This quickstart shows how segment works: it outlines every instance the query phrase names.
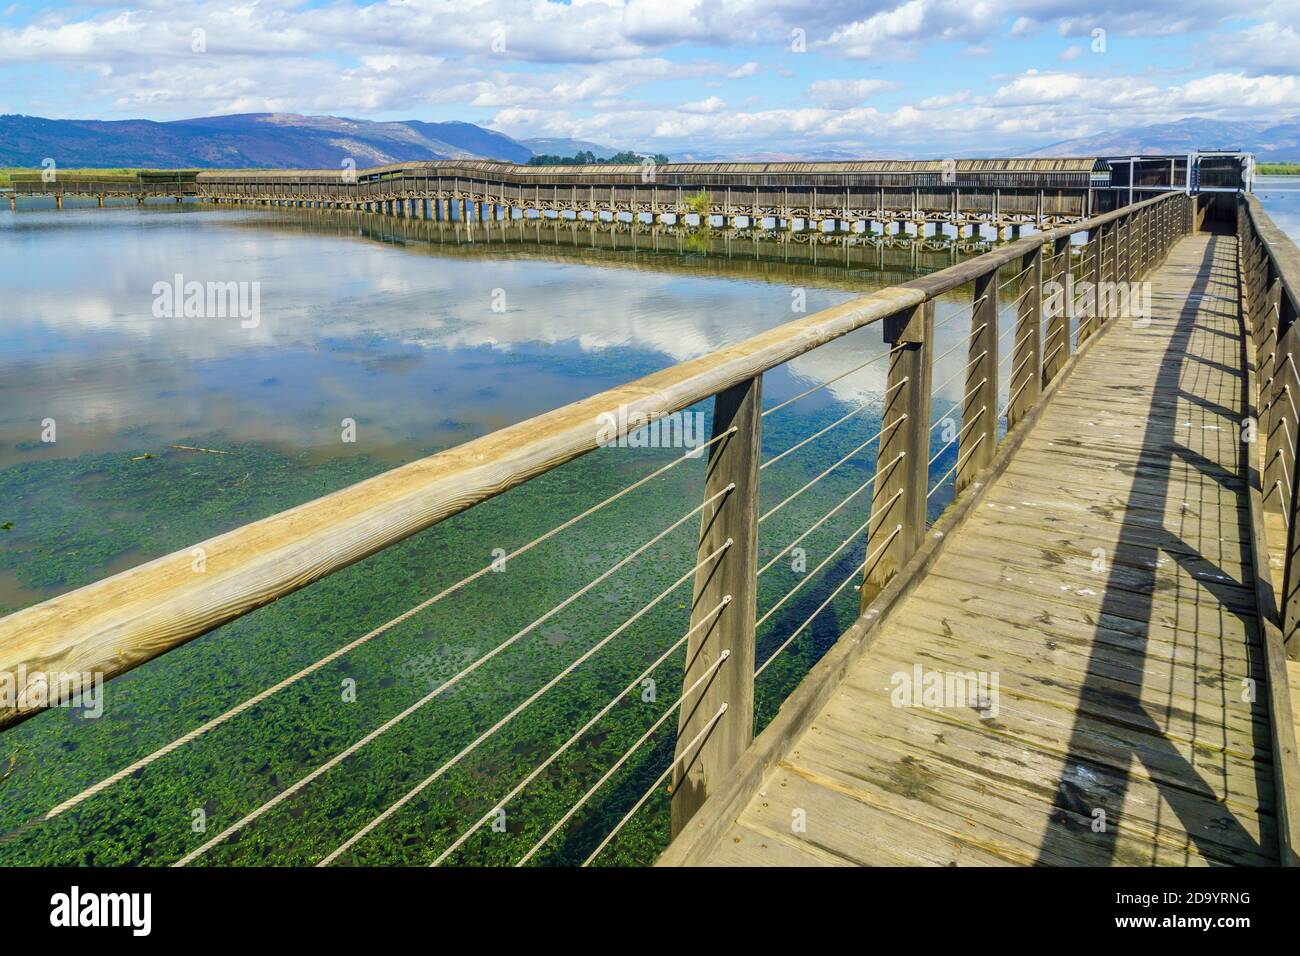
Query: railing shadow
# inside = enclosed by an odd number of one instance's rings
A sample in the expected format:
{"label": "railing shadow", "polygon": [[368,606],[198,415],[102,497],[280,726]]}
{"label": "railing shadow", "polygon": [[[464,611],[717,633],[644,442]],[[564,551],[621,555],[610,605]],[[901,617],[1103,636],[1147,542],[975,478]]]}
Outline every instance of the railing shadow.
{"label": "railing shadow", "polygon": [[[1171,527],[1166,508],[1183,500],[1171,494],[1171,484],[1185,466],[1214,480],[1216,489],[1227,477],[1224,467],[1179,440],[1180,415],[1172,414],[1179,401],[1195,404],[1209,414],[1225,419],[1220,428],[1236,436],[1240,413],[1182,389],[1184,374],[1212,373],[1244,381],[1244,366],[1233,368],[1190,352],[1203,293],[1213,276],[1212,264],[1223,239],[1210,239],[1191,293],[1176,319],[1177,327],[1161,358],[1139,458],[1144,484],[1130,491],[1101,606],[1099,622],[1110,617],[1128,618],[1150,627],[1157,626],[1155,569],[1162,555],[1174,560],[1221,604],[1221,614],[1235,614],[1249,633],[1258,633],[1254,616],[1234,611],[1229,588],[1250,582],[1238,582]],[[1080,812],[1078,795],[1068,777],[1071,766],[1095,762],[1087,737],[1113,726],[1103,715],[1123,706],[1127,733],[1140,733],[1145,750],[1135,746],[1128,766],[1109,766],[1117,783],[1112,793],[1113,807],[1121,807],[1133,781],[1133,762],[1140,764],[1182,825],[1177,838],[1185,836],[1208,860],[1224,860],[1224,843],[1240,847],[1261,846],[1217,796],[1203,770],[1189,762],[1168,737],[1142,697],[1140,684],[1125,695],[1106,679],[1108,648],[1104,641],[1093,642],[1061,778],[1057,782],[1052,819],[1039,850],[1038,864],[1070,857],[1080,832],[1093,822]],[[1221,712],[1238,688],[1227,673],[1218,687],[1195,681],[1196,693],[1215,696],[1211,706]],[[1139,592],[1117,580],[1135,567],[1151,567],[1151,587]],[[1239,508],[1236,531],[1243,543],[1242,564],[1249,567],[1249,512]],[[1256,747],[1268,747],[1262,702],[1249,704],[1255,723]],[[1114,862],[1118,829],[1110,825],[1095,843]],[[1238,450],[1236,493],[1245,501],[1245,448],[1233,438]],[[1205,802],[1223,809],[1211,822],[1214,840],[1209,840]],[[1158,529],[1136,520],[1153,512],[1166,514]],[[1138,651],[1145,653],[1150,631],[1144,628]],[[1256,760],[1256,775],[1265,772]],[[1206,575],[1207,567],[1219,573]]]}

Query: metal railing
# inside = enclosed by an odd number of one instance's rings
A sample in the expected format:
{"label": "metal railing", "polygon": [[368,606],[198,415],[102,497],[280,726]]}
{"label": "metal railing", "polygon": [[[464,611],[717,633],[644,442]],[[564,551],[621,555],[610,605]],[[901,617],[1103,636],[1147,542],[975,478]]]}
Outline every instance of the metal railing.
{"label": "metal railing", "polygon": [[[1193,200],[1171,193],[1078,224],[1033,235],[942,271],[878,291],[396,469],[0,619],[0,672],[91,672],[113,677],[508,490],[701,401],[713,400],[712,429],[706,444],[647,474],[505,555],[510,560],[562,534],[635,490],[692,460],[705,461],[703,500],[685,513],[654,522],[656,530],[583,586],[412,703],[189,852],[178,863],[195,861],[431,703],[696,518],[701,524],[693,563],[682,575],[320,860],[322,866],[340,858],[689,581],[693,587],[689,616],[673,645],[495,803],[498,809],[528,786],[664,662],[684,648],[683,690],[633,746],[516,862],[527,863],[670,718],[678,715],[674,758],[588,858],[592,860],[671,775],[673,831],[678,832],[746,751],[755,733],[755,680],[853,583],[860,587],[859,609],[864,613],[918,551],[935,508],[982,478],[1002,437],[1030,417],[1047,386],[1066,369],[1070,351],[1098,333],[1109,316],[1074,310],[1074,283],[1136,280],[1161,263],[1174,240],[1192,229]],[[489,563],[357,638],[60,803],[20,830],[61,816],[481,579],[493,569]],[[763,461],[763,421],[875,362],[888,363],[881,403],[863,403]],[[766,409],[762,407],[764,373],[871,324],[881,326],[885,351]],[[760,567],[759,527],[874,444],[875,468],[868,477]],[[758,504],[762,476],[772,467],[879,408],[880,428],[764,513]],[[760,614],[758,581],[779,560],[852,505],[866,516],[815,568]],[[802,623],[765,636],[776,648],[758,662],[759,630],[837,558],[854,566]],[[955,350],[937,350],[936,328],[969,321],[956,374],[934,387],[934,369]],[[0,727],[11,725],[60,700],[52,693],[0,712]],[[970,305],[936,323],[935,300],[969,287]],[[489,820],[489,813],[439,851],[434,864],[447,859]],[[959,381],[962,398],[936,419],[934,396]],[[204,573],[194,574],[194,554],[204,557]],[[947,422],[954,432],[948,439],[934,430]],[[618,436],[601,433],[614,420]],[[844,558],[861,548],[861,562]]]}

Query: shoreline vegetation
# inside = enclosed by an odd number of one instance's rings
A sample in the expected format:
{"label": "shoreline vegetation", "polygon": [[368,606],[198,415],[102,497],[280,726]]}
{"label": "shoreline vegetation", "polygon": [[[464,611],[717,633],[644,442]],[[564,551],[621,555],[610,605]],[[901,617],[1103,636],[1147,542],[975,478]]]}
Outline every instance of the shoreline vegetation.
{"label": "shoreline vegetation", "polygon": [[1300,175],[1300,162],[1273,162],[1269,163],[1257,163],[1255,169],[1256,175],[1275,176],[1281,176]]}
{"label": "shoreline vegetation", "polygon": [[543,154],[535,155],[528,160],[526,165],[539,166],[558,166],[603,164],[620,165],[636,165],[648,160],[660,165],[670,162],[669,157],[663,154],[640,154],[630,151],[622,151],[603,158],[593,152],[580,150],[570,157],[551,154]]}

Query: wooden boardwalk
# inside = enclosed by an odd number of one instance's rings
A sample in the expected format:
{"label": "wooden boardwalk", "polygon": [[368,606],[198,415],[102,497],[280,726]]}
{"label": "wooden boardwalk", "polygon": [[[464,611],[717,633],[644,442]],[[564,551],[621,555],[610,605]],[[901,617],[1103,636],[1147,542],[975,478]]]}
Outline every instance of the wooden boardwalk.
{"label": "wooden boardwalk", "polygon": [[[1240,430],[1246,392],[1234,238],[1201,234],[1182,239],[1152,280],[1153,318],[1145,329],[1121,318],[1085,353],[969,520],[956,531],[925,578],[888,619],[812,723],[767,772],[757,794],[706,856],[714,865],[1144,865],[1269,864],[1278,862],[1266,686],[1253,586],[1250,517]],[[922,674],[983,672],[998,690],[985,701],[944,700],[939,707],[897,705],[902,686],[919,668]]]}

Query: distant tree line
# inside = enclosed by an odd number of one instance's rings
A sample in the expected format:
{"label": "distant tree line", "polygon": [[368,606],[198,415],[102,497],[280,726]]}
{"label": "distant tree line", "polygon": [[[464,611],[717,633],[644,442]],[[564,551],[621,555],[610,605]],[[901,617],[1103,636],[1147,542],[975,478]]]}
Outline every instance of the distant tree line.
{"label": "distant tree line", "polygon": [[605,158],[600,158],[593,152],[580,150],[572,156],[563,156],[547,154],[533,156],[528,161],[528,165],[552,166],[563,165],[584,165],[601,163],[627,165],[636,165],[642,163],[645,158],[651,158],[655,164],[666,164],[671,160],[665,155],[659,153],[649,157],[630,151],[622,151]]}

